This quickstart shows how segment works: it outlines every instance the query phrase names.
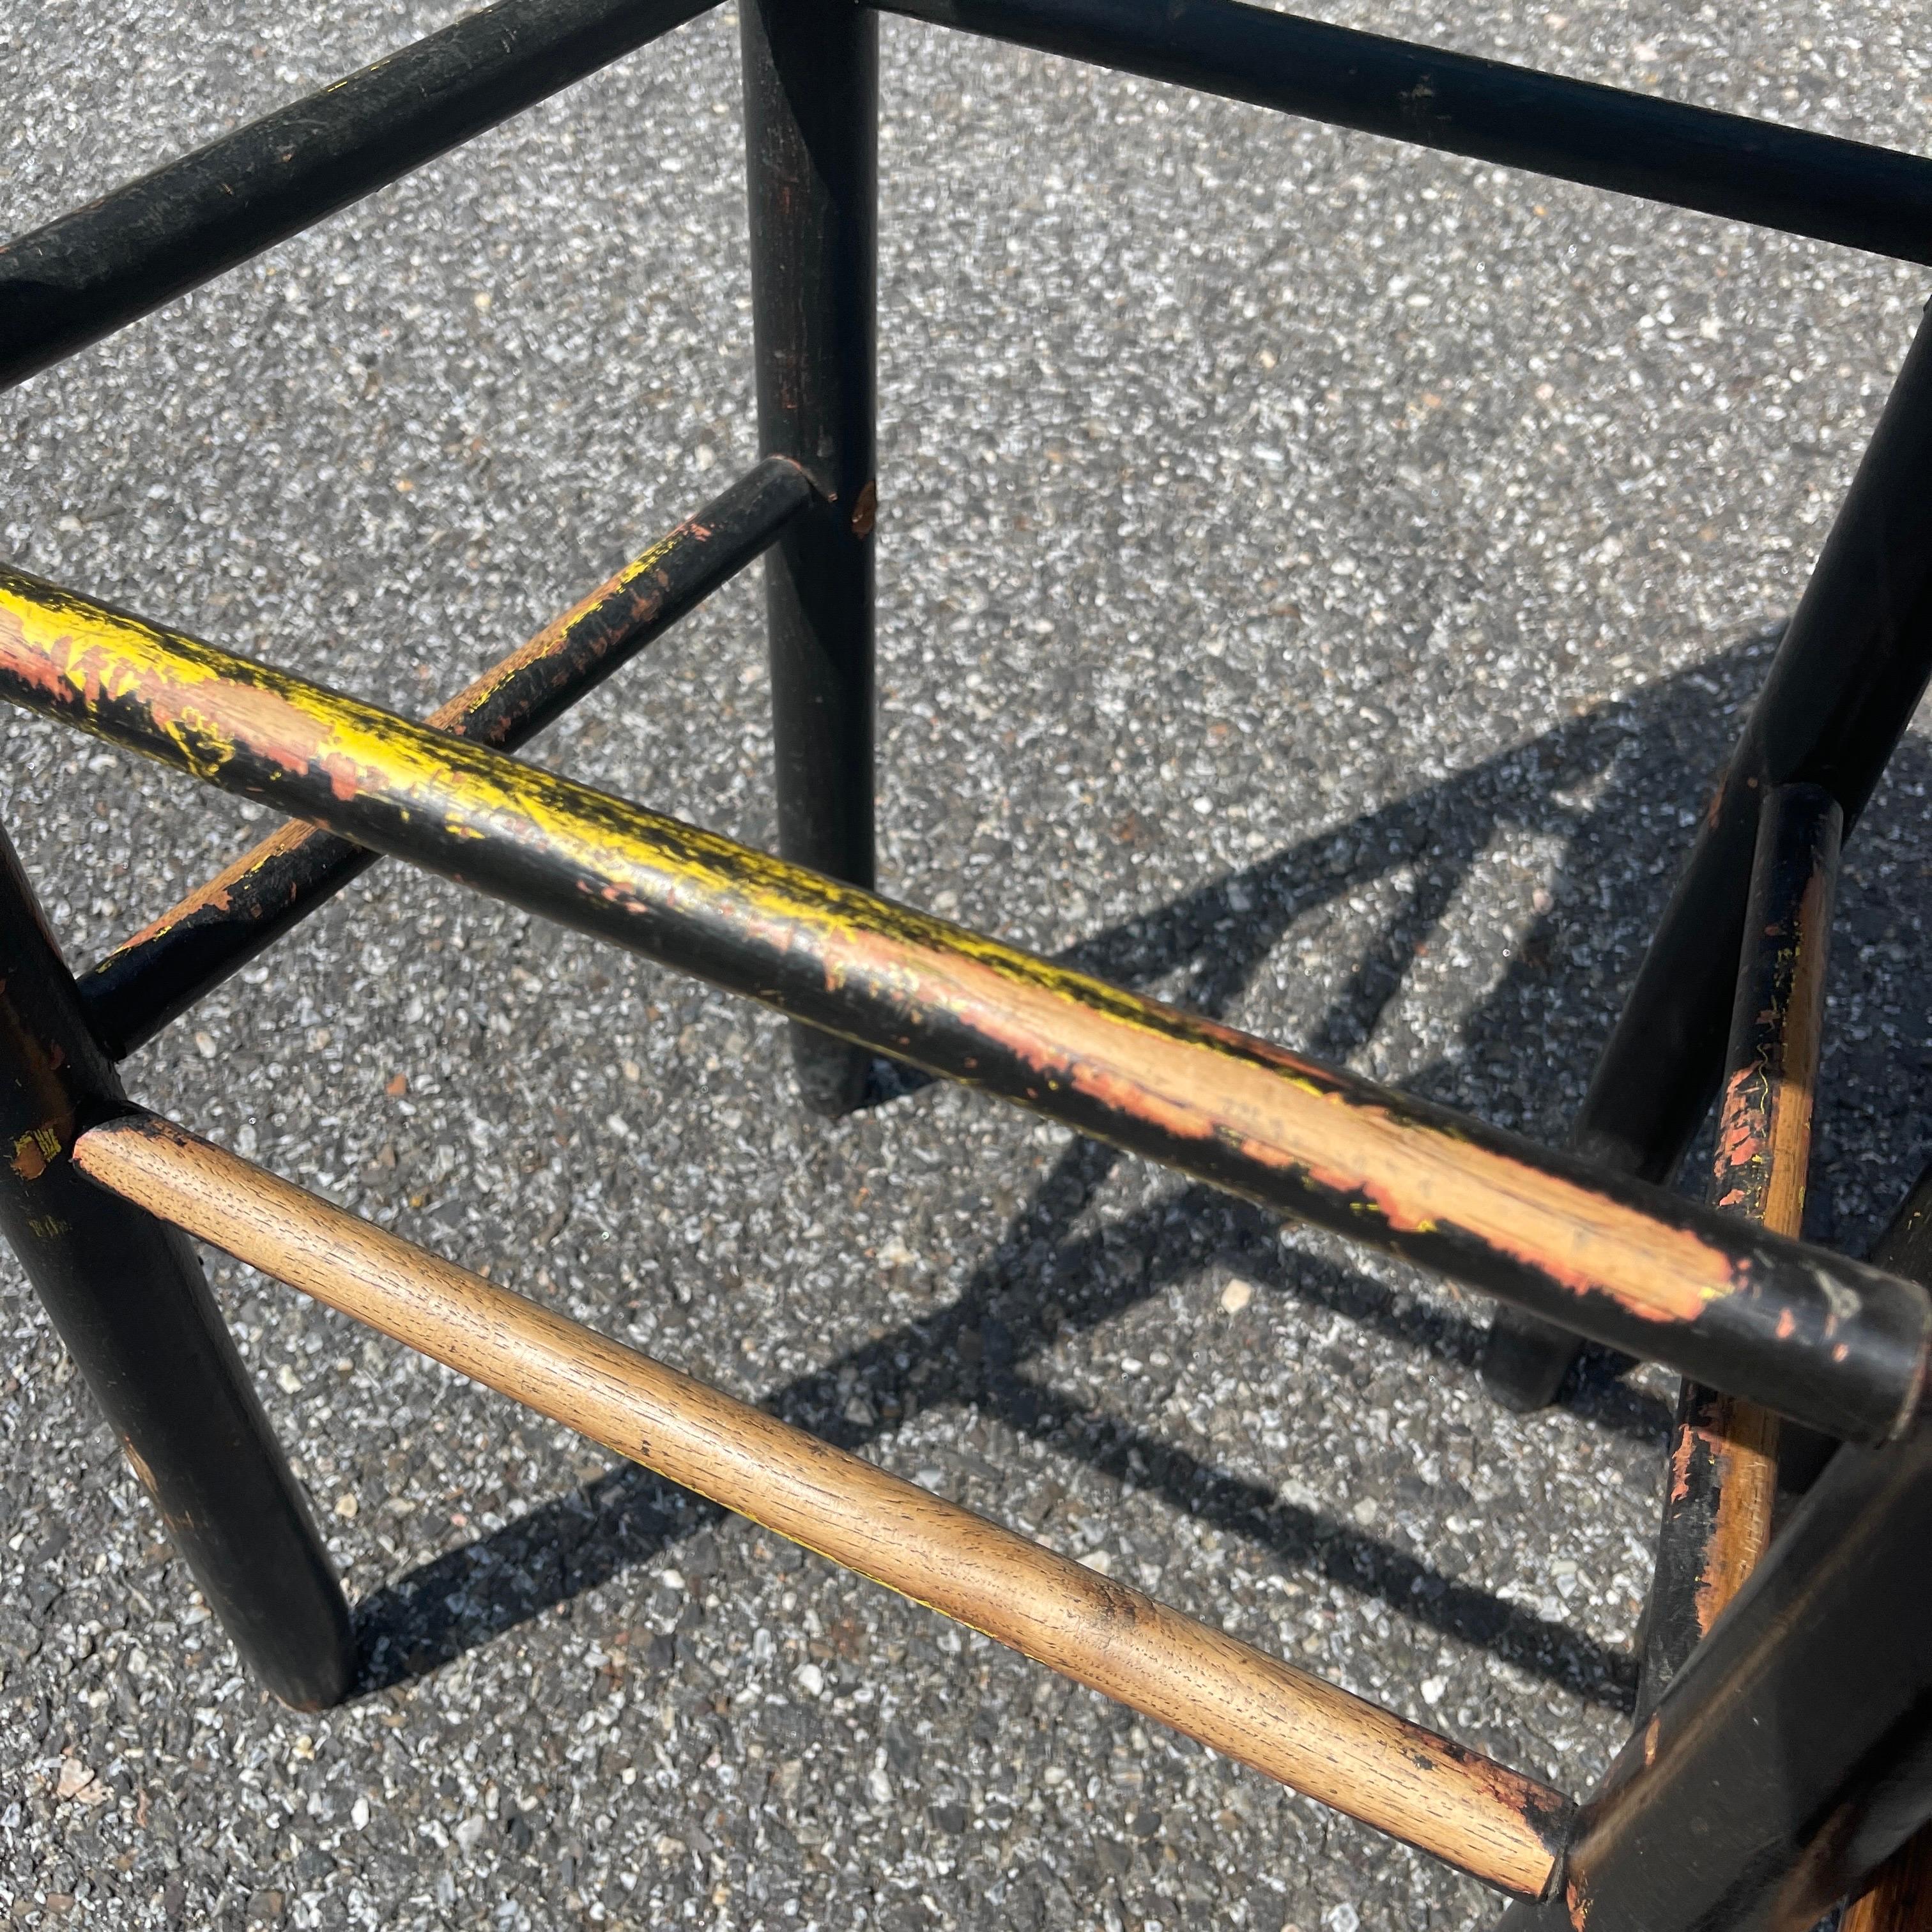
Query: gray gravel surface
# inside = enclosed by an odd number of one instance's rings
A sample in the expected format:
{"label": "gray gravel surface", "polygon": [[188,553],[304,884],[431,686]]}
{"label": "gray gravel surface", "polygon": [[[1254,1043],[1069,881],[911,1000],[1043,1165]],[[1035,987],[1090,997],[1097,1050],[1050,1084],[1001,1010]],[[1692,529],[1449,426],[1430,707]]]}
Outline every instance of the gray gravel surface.
{"label": "gray gravel surface", "polygon": [[[1926,291],[1918,272],[888,22],[883,26],[882,851],[890,890],[933,908],[1553,1139],[1578,1097],[1704,788],[1868,434]],[[137,1096],[440,1250],[1572,1789],[1586,1786],[1626,1724],[1657,1502],[1663,1385],[1596,1361],[1564,1403],[1527,1420],[1498,1413],[1474,1373],[1484,1310],[1471,1300],[968,1095],[934,1088],[827,1126],[791,1106],[770,1018],[393,867],[376,872],[130,1066]],[[320,1718],[273,1706],[238,1673],[10,1264],[0,1370],[0,1899],[23,1924],[1355,1929],[1492,1923],[1474,1885],[768,1539],[244,1271],[211,1260],[219,1292],[362,1606],[364,1694]],[[411,712],[457,686],[628,556],[754,455],[734,26],[706,20],[0,401],[4,550],[31,568]],[[455,10],[400,0],[43,0],[0,14],[0,182],[16,231],[442,22]],[[1694,8],[1365,5],[1335,18],[1909,147],[1921,140],[1929,74],[1898,0]],[[1911,740],[1858,834],[1835,958],[1816,1231],[1864,1240],[1913,1172],[1928,1133],[1924,798],[1931,766]],[[242,808],[56,728],[7,717],[0,806],[77,963],[165,905],[262,828]],[[646,802],[766,843],[768,756],[755,572],[719,596],[533,754]]]}

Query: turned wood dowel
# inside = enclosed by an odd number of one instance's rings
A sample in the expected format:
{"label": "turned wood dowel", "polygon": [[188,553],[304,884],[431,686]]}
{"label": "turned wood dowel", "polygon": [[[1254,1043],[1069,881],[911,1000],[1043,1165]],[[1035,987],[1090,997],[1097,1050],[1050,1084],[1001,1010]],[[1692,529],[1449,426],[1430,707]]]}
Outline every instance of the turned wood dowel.
{"label": "turned wood dowel", "polygon": [[709,832],[0,566],[0,697],[76,724],[218,785],[733,992],[910,1066],[974,1087],[1212,1185],[1446,1274],[1843,1438],[1882,1442],[1916,1426],[1932,1309],[1924,1288],[1576,1160]]}
{"label": "turned wood dowel", "polygon": [[74,1144],[75,1165],[96,1182],[238,1258],[657,1472],[1349,1815],[1510,1892],[1540,1894],[1571,1807],[1550,1788],[1252,1648],[675,1370],[439,1258],[164,1120],[138,1114],[92,1128]]}

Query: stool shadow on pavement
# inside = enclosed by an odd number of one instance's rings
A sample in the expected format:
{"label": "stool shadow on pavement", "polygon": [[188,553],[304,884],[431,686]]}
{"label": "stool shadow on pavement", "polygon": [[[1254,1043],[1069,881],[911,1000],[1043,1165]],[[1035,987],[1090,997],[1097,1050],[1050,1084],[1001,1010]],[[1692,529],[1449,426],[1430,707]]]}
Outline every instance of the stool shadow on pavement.
{"label": "stool shadow on pavement", "polygon": [[[1761,634],[1692,669],[1076,944],[1065,962],[1216,1016],[1232,1012],[1291,928],[1336,900],[1400,874],[1402,898],[1300,1046],[1340,1060],[1374,1042],[1432,932],[1498,836],[1526,835],[1561,850],[1555,873],[1494,982],[1467,1014],[1456,1047],[1398,1082],[1545,1141],[1557,1140],[1671,884],[1688,832],[1776,638]],[[862,1447],[899,1425],[846,1419],[852,1389],[898,1417],[970,1401],[991,1419],[1255,1546],[1592,1702],[1628,1712],[1636,1672],[1629,1654],[1438,1570],[1412,1554],[1040,1384],[1024,1368],[1064,1330],[1094,1328],[1174,1282],[1217,1265],[1416,1350],[1473,1380],[1485,1322],[1318,1255],[1283,1252],[1275,1218],[1202,1186],[1185,1185],[1097,1228],[1078,1224],[1124,1156],[1091,1141],[1070,1142],[954,1301],[772,1391],[763,1406],[844,1447]],[[632,1466],[622,1465],[376,1591],[357,1610],[365,1693],[404,1683],[691,1538],[723,1513]],[[1916,1071],[1932,1024],[1926,995],[1892,968],[1899,935],[1926,909],[1932,840],[1900,824],[1899,804],[1925,796],[1932,758],[1908,738],[1868,814],[1872,830],[1921,840],[1926,850],[1862,877],[1854,839],[1845,883],[1834,1003],[1888,1023],[1846,1030],[1822,1118],[1814,1232],[1833,1239],[1832,1109],[1885,1105],[1892,1139],[1864,1195],[1896,1199],[1918,1166],[1931,1126],[1900,1101],[1900,1054]],[[1587,1424],[1664,1442],[1665,1405],[1626,1384],[1623,1358],[1588,1349],[1560,1400]],[[923,1082],[885,1073],[880,1102],[914,1094]]]}

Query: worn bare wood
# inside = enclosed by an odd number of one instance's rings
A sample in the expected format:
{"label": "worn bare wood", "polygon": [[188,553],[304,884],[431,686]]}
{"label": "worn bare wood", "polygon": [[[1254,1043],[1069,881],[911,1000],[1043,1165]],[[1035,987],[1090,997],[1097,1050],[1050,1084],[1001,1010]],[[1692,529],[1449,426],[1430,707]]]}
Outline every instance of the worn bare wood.
{"label": "worn bare wood", "polygon": [[1599,1341],[1652,1358],[1842,1438],[1882,1442],[1916,1423],[1932,1305],[1924,1288],[1625,1178],[851,886],[0,566],[0,695],[475,888],[714,983],[912,1066],[982,1089],[1206,1182],[1574,1324]]}
{"label": "worn bare wood", "polygon": [[98,1182],[227,1252],[643,1465],[1354,1817],[1508,1891],[1537,1896],[1549,1880],[1568,1801],[1536,1782],[1238,1641],[654,1360],[426,1252],[163,1120],[140,1115],[92,1129],[74,1146],[75,1164]]}
{"label": "worn bare wood", "polygon": [[1926,1932],[1932,1925],[1932,1828],[1928,1828],[1907,1840],[1880,1869],[1868,1890],[1847,1907],[1839,1932]]}
{"label": "worn bare wood", "polygon": [[[1843,814],[1834,798],[1815,785],[1779,787],[1762,803],[1718,1127],[1712,1200],[1716,1206],[1794,1239],[1802,1232],[1824,1018],[1826,974]],[[1645,1646],[1642,1704],[1652,1703],[1744,1584],[1769,1546],[1779,1486],[1780,1420],[1772,1411],[1688,1379],[1680,1390]]]}
{"label": "worn bare wood", "polygon": [[[1754,884],[1744,946],[1744,986],[1718,1125],[1713,1204],[1748,1216],[1773,1232],[1796,1238],[1802,1235],[1810,1164],[1816,1078],[1822,1055],[1827,966],[1842,815],[1834,801],[1816,787],[1786,787],[1767,800],[1758,864],[1768,878]],[[1778,1484],[1778,1416],[1748,1402],[1718,1397],[1719,1440],[1728,1463],[1697,1606],[1700,1626],[1706,1631],[1762,1556],[1770,1538]]]}

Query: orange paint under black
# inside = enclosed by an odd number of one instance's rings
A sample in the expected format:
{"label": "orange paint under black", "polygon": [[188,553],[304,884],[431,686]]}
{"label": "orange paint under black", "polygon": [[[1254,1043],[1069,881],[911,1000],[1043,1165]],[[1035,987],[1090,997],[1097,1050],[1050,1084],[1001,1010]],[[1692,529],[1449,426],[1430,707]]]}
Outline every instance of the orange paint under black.
{"label": "orange paint under black", "polygon": [[[1712,1187],[1713,1202],[1727,1212],[1789,1235],[1801,1232],[1813,1099],[1820,1054],[1824,986],[1843,815],[1833,797],[1816,786],[1787,786],[1763,792]],[[1642,1700],[1653,1702],[1702,1640],[1768,1546],[1778,1489],[1779,1418],[1756,1406],[1689,1379],[1681,1389],[1646,1634]]]}
{"label": "orange paint under black", "polygon": [[1838,1257],[1798,1248],[1721,1216],[1214,1024],[1123,992],[476,748],[455,742],[279,674],[0,572],[0,596],[16,614],[0,627],[0,691],[331,829],[772,1005],[799,1019],[1031,1106],[1077,1129],[1418,1262],[1843,1436],[1886,1436],[1914,1411],[1928,1312],[1923,1293]]}

